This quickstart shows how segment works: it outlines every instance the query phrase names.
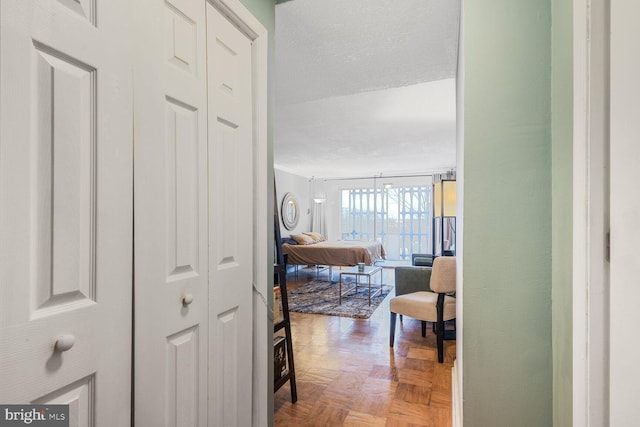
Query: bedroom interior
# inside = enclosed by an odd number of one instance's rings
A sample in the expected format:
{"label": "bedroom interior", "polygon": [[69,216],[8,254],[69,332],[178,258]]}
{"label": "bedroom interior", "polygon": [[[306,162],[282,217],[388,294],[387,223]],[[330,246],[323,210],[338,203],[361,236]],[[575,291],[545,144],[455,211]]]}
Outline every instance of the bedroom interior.
{"label": "bedroom interior", "polygon": [[[429,270],[412,262],[432,255],[434,246],[440,255],[455,255],[455,222],[434,210],[434,190],[434,184],[444,178],[455,185],[456,155],[456,74],[460,4],[456,1],[407,2],[390,10],[381,3],[343,2],[332,1],[330,5],[304,0],[276,4],[276,107],[274,121],[274,170],[283,252],[287,257],[287,282],[297,385],[297,402],[292,404],[288,384],[275,393],[275,425],[288,425],[310,419],[321,420],[328,426],[358,421],[381,425],[430,419],[438,425],[451,425],[452,397],[451,371],[456,352],[455,341],[445,342],[443,363],[438,363],[435,333],[425,334],[421,321],[407,318],[400,322],[394,349],[389,349],[390,297],[394,295],[395,266]],[[381,27],[398,40],[382,40],[366,36]],[[344,296],[339,288],[344,280],[355,292]],[[362,261],[367,267],[360,274],[355,266]],[[334,245],[358,245],[355,251]],[[413,283],[416,278],[404,276],[400,279]]]}

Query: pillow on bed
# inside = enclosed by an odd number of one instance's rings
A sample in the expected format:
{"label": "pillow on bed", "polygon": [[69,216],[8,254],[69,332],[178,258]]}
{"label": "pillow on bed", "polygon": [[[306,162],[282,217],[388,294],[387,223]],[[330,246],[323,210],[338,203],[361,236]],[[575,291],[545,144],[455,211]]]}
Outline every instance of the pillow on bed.
{"label": "pillow on bed", "polygon": [[314,232],[305,232],[307,233],[302,233],[309,236],[315,241],[313,242],[321,242],[326,240],[326,238],[322,235],[318,233]]}
{"label": "pillow on bed", "polygon": [[292,245],[296,245],[297,243],[295,240],[289,237],[284,237],[280,239],[282,240],[281,241],[284,245],[284,243]]}
{"label": "pillow on bed", "polygon": [[302,245],[306,245],[315,243],[315,241],[309,236],[305,234],[298,234],[296,235],[290,235],[291,238],[296,241],[297,244]]}

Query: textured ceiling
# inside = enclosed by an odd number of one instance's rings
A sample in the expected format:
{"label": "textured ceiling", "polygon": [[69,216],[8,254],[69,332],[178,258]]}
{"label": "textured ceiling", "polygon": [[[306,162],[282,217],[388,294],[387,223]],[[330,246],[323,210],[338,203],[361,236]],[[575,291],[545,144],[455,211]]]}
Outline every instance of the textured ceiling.
{"label": "textured ceiling", "polygon": [[459,5],[458,0],[405,0],[399,1],[365,0],[296,0],[276,5],[276,106],[274,128],[274,162],[277,167],[304,176],[339,177],[426,172],[448,169],[455,166],[455,77],[458,39]]}

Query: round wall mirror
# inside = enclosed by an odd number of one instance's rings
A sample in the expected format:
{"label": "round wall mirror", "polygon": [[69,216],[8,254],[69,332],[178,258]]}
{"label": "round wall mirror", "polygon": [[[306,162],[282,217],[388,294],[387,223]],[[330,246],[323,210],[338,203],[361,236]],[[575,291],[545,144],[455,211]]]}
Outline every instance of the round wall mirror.
{"label": "round wall mirror", "polygon": [[282,220],[284,225],[287,230],[291,230],[296,227],[299,219],[299,208],[297,200],[294,194],[289,192],[284,195],[282,202],[281,211]]}

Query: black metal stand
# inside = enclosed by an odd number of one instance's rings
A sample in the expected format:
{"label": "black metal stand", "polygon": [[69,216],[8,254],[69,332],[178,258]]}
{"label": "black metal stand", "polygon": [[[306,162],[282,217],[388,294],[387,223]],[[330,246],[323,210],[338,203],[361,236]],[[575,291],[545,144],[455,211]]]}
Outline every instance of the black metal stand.
{"label": "black metal stand", "polygon": [[285,334],[286,350],[288,362],[288,372],[274,381],[274,392],[281,388],[288,381],[290,382],[291,396],[292,403],[297,402],[297,391],[295,379],[295,369],[291,333],[291,327],[288,306],[288,302],[286,280],[286,267],[285,258],[282,249],[277,202],[275,195],[275,186],[274,189],[274,232],[275,238],[276,260],[274,267],[274,281],[276,280],[280,287],[282,308],[282,320],[274,324],[274,334],[284,328]]}

